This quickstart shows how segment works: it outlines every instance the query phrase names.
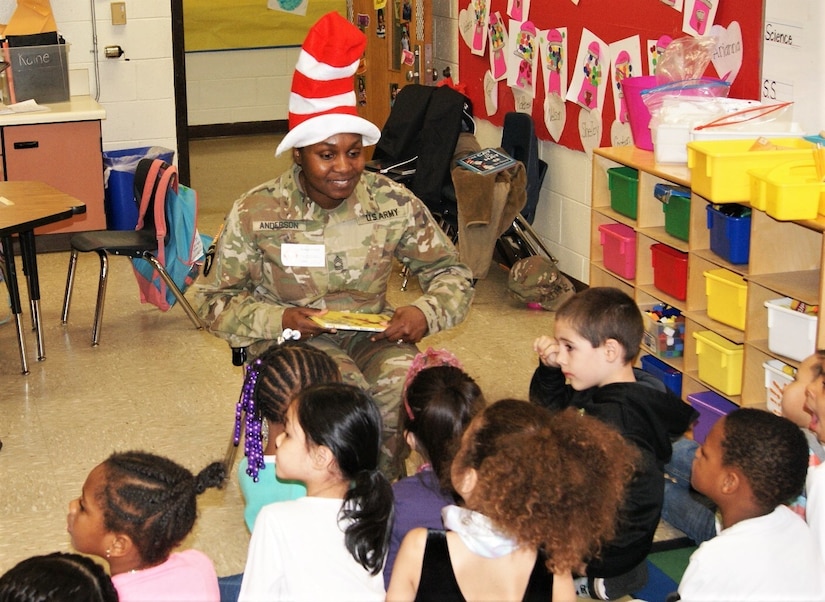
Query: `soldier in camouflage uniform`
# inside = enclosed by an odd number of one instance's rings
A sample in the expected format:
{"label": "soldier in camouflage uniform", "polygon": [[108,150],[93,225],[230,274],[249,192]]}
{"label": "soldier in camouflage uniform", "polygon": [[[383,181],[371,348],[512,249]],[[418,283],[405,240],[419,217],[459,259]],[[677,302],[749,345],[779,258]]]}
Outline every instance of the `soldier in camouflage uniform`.
{"label": "soldier in camouflage uniform", "polygon": [[[300,331],[302,338],[335,358],[345,380],[371,393],[381,409],[384,422],[384,469],[388,477],[399,477],[400,469],[393,462],[403,382],[423,336],[457,325],[467,316],[473,295],[472,275],[422,202],[404,187],[384,176],[365,171],[364,146],[376,143],[381,134],[374,125],[356,115],[353,76],[366,44],[365,35],[342,17],[330,12],[313,25],[301,49],[290,98],[290,129],[275,154],[291,149],[294,166],[279,177],[257,187],[236,201],[225,222],[209,278],[196,290],[196,309],[211,332],[227,340],[232,347],[248,347],[251,357],[259,354],[288,329]],[[383,332],[336,331],[323,328],[309,318],[329,310],[390,314],[392,318]],[[395,259],[404,263],[418,278],[424,294],[409,305],[396,308],[389,307],[385,294]],[[316,98],[329,88],[329,97]]]}
{"label": "soldier in camouflage uniform", "polygon": [[[326,142],[293,151],[297,164],[281,176],[252,190],[235,203],[226,220],[209,280],[197,290],[196,304],[210,331],[228,341],[232,347],[249,346],[251,356],[259,354],[288,327],[300,331],[310,344],[327,352],[337,361],[346,380],[371,392],[382,409],[387,440],[395,435],[404,376],[417,350],[414,344],[423,337],[460,323],[468,313],[473,293],[470,270],[459,263],[455,248],[420,201],[408,189],[381,175],[363,171],[364,155],[349,159],[349,152],[337,152],[335,161],[352,181],[351,192],[326,208],[322,201],[315,202],[313,187],[301,184],[306,179],[301,165],[317,146],[326,153],[331,146]],[[324,330],[308,318],[324,310],[343,310],[371,313],[392,312],[393,318],[383,333]],[[392,310],[386,299],[387,284],[393,269],[393,258],[404,262],[418,278],[424,293],[410,305]],[[346,134],[331,139],[348,139],[361,149],[361,136]],[[387,442],[387,454],[395,449]]]}

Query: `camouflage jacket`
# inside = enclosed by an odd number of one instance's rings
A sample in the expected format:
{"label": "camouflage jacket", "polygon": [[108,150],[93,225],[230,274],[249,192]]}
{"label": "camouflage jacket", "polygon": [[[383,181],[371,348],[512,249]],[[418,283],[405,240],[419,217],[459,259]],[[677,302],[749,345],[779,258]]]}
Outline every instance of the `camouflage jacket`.
{"label": "camouflage jacket", "polygon": [[[324,210],[305,197],[298,184],[299,167],[295,166],[276,179],[254,188],[236,202],[227,216],[210,276],[196,288],[195,307],[211,332],[237,347],[277,338],[282,333],[282,313],[288,306],[376,313],[393,311],[385,297],[394,257],[407,265],[418,278],[424,294],[411,303],[424,313],[431,334],[458,324],[467,316],[473,296],[472,273],[459,261],[457,251],[420,200],[406,188],[381,175],[364,172],[353,194],[334,210]],[[301,266],[296,264],[326,264],[320,267]],[[284,261],[284,251],[294,259]]]}

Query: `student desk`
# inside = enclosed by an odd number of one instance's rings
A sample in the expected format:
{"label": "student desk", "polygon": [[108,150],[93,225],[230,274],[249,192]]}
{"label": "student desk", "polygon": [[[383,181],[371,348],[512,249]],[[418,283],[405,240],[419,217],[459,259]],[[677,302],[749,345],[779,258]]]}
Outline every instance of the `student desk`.
{"label": "student desk", "polygon": [[16,326],[23,374],[28,374],[25,341],[22,330],[20,297],[15,266],[12,239],[13,235],[18,234],[24,275],[26,276],[34,328],[37,339],[37,360],[45,359],[44,347],[40,319],[40,296],[34,231],[35,227],[70,219],[73,215],[85,213],[86,207],[83,202],[44,183],[31,181],[0,181],[0,253],[3,257],[3,266]]}

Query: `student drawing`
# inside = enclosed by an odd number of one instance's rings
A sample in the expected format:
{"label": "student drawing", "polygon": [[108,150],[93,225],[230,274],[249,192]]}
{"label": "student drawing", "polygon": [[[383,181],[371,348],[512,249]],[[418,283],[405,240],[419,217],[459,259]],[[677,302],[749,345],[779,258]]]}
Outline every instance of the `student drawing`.
{"label": "student drawing", "polygon": [[500,13],[497,11],[489,16],[488,29],[488,35],[490,43],[490,73],[495,80],[502,80],[507,74],[507,64],[505,55],[508,39],[506,28]]}
{"label": "student drawing", "polygon": [[508,0],[507,15],[513,20],[520,22],[528,19],[530,10],[530,0]]}
{"label": "student drawing", "polygon": [[648,56],[648,74],[655,75],[661,56],[672,40],[672,38],[668,35],[663,35],[656,40],[648,40],[647,46]]}
{"label": "student drawing", "polygon": [[488,0],[473,0],[472,4],[475,21],[474,23],[473,34],[471,49],[474,54],[483,55],[486,44],[486,35],[487,21],[489,16],[490,6]]}
{"label": "student drawing", "polygon": [[575,102],[587,110],[601,110],[604,99],[608,71],[604,71],[606,63],[609,59],[607,44],[587,29],[583,28],[572,81],[566,99]]}
{"label": "student drawing", "polygon": [[611,90],[613,95],[614,111],[617,124],[628,124],[628,117],[627,100],[624,95],[623,80],[627,78],[641,75],[641,62],[640,39],[637,35],[612,43],[609,47],[611,62],[610,72],[612,76]]}
{"label": "student drawing", "polygon": [[563,98],[566,93],[566,70],[565,66],[566,60],[566,28],[559,29],[549,29],[546,35],[543,54],[545,71],[546,94],[555,94]]}
{"label": "student drawing", "polygon": [[597,41],[593,41],[588,45],[584,63],[582,67],[584,75],[577,100],[582,106],[589,109],[597,107],[597,100],[598,90],[602,80],[602,63],[601,46]]}
{"label": "student drawing", "polygon": [[684,7],[683,18],[682,31],[693,36],[703,36],[708,34],[711,27],[714,23],[719,1],[720,0],[687,0]]}
{"label": "student drawing", "polygon": [[622,123],[627,123],[628,119],[627,112],[627,103],[622,88],[622,81],[626,78],[632,75],[632,66],[629,55],[626,51],[622,50],[617,57],[613,67],[613,73],[618,101],[616,112],[617,119]]}
{"label": "student drawing", "polygon": [[561,27],[539,32],[539,51],[541,58],[542,74],[545,90],[545,96],[543,109],[545,126],[553,140],[558,141],[564,129],[566,121],[565,99],[568,89],[567,64],[568,60],[567,43],[567,27]]}
{"label": "student drawing", "polygon": [[529,21],[519,23],[510,20],[510,37],[512,41],[512,52],[509,56],[507,83],[516,91],[520,90],[528,94],[531,98],[535,96],[535,72],[538,41],[535,25]]}

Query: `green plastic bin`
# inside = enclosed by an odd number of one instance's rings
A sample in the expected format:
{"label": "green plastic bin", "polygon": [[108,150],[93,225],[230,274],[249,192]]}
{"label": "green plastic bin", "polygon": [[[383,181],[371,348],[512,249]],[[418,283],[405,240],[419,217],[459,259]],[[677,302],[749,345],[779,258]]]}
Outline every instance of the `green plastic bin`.
{"label": "green plastic bin", "polygon": [[665,231],[671,235],[681,240],[685,241],[689,241],[690,203],[690,197],[683,196],[672,194],[663,202],[663,210],[665,214]]}
{"label": "green plastic bin", "polygon": [[638,170],[625,166],[620,167],[610,168],[607,171],[611,202],[611,208],[617,212],[633,219],[637,219],[638,177]]}

